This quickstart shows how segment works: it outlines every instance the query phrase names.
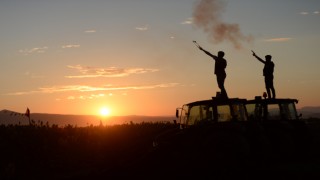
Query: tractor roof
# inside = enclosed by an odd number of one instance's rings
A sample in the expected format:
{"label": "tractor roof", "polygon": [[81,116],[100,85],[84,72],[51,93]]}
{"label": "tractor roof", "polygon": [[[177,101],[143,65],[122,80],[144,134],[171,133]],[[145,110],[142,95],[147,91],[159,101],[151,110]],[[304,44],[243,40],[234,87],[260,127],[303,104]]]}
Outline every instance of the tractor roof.
{"label": "tractor roof", "polygon": [[200,105],[208,105],[212,104],[217,105],[225,105],[237,103],[246,103],[247,100],[246,99],[234,98],[224,99],[222,98],[212,97],[212,99],[196,101],[186,104],[191,106]]}
{"label": "tractor roof", "polygon": [[255,103],[273,104],[288,103],[298,103],[298,100],[297,99],[285,98],[268,99],[263,99],[259,96],[256,96],[255,99],[249,100],[247,100],[247,102],[248,104]]}

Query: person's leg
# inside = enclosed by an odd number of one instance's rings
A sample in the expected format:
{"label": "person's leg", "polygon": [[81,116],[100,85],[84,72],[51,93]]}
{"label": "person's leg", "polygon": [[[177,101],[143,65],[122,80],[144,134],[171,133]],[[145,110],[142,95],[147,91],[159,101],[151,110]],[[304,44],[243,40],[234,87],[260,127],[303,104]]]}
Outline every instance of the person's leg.
{"label": "person's leg", "polygon": [[273,80],[270,85],[270,87],[272,94],[272,98],[275,99],[276,97],[275,88],[274,90]]}
{"label": "person's leg", "polygon": [[268,98],[269,99],[271,99],[272,95],[271,97],[270,84],[270,77],[265,77],[265,87],[267,92]]}
{"label": "person's leg", "polygon": [[268,95],[268,99],[271,99],[271,93],[270,88],[266,88],[267,93]]}
{"label": "person's leg", "polygon": [[271,88],[272,94],[273,95],[272,98],[275,99],[276,98],[275,89],[273,88]]}
{"label": "person's leg", "polygon": [[218,76],[217,77],[218,87],[220,88],[222,97],[228,98],[228,96],[224,86],[224,82],[225,82],[226,75],[220,75]]}

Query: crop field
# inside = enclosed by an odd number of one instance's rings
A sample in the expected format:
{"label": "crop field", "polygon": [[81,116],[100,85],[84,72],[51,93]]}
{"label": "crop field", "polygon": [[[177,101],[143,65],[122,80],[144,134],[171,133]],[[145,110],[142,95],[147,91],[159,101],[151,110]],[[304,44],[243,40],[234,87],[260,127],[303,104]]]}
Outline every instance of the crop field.
{"label": "crop field", "polygon": [[[313,177],[320,174],[319,133],[317,125],[312,130],[312,142],[309,153],[305,155],[311,160],[301,161],[292,160],[285,162],[275,162],[263,167],[254,161],[247,162],[246,152],[242,153],[246,144],[242,142],[238,135],[231,138],[226,133],[218,134],[216,141],[226,148],[221,151],[223,155],[218,154],[208,163],[210,158],[206,159],[203,152],[198,152],[197,147],[185,146],[179,150],[169,147],[156,152],[153,144],[154,138],[158,135],[178,128],[176,124],[165,122],[147,123],[143,122],[109,126],[98,126],[76,127],[70,125],[63,127],[43,125],[22,126],[14,125],[0,125],[0,179],[102,179],[140,176],[138,177],[150,179],[162,176],[166,177],[170,175],[189,177],[214,174],[217,179],[227,179],[230,175],[235,176],[258,178],[266,177],[271,178],[280,173],[284,177],[299,177],[304,178],[309,175]],[[208,153],[217,153],[220,147],[207,146],[213,150]],[[230,155],[223,164],[217,164],[225,155]],[[230,141],[219,141],[223,138]],[[225,142],[235,143],[230,145]],[[206,167],[202,171],[200,167]],[[207,164],[201,165],[202,161]],[[299,158],[304,158],[303,154]]]}
{"label": "crop field", "polygon": [[126,175],[124,170],[132,163],[138,161],[151,151],[153,138],[159,133],[167,129],[173,128],[173,125],[169,123],[144,123],[134,124],[128,124],[109,126],[98,126],[78,127],[68,126],[61,128],[54,125],[50,126],[0,126],[0,152],[1,156],[0,167],[0,179],[72,179],[74,178],[102,176],[106,177],[111,176]]}

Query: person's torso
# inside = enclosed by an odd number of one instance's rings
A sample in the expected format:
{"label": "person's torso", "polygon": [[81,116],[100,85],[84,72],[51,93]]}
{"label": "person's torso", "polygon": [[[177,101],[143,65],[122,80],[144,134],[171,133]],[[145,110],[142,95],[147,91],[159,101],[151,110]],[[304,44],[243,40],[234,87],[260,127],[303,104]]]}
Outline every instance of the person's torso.
{"label": "person's torso", "polygon": [[271,62],[266,62],[263,70],[263,75],[266,76],[272,76],[274,71],[274,64],[271,60]]}
{"label": "person's torso", "polygon": [[215,62],[215,69],[214,73],[218,75],[226,74],[225,71],[225,69],[227,65],[227,61],[223,58],[217,58]]}

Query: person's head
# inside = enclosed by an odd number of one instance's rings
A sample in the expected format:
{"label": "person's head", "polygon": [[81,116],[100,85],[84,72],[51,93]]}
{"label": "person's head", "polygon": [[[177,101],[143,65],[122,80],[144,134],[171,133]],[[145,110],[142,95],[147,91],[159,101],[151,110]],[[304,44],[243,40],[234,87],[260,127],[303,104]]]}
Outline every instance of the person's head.
{"label": "person's head", "polygon": [[223,51],[219,51],[218,53],[218,57],[222,57],[220,58],[224,57],[225,53]]}
{"label": "person's head", "polygon": [[265,55],[266,61],[271,61],[272,56],[270,55],[266,55],[266,57]]}

